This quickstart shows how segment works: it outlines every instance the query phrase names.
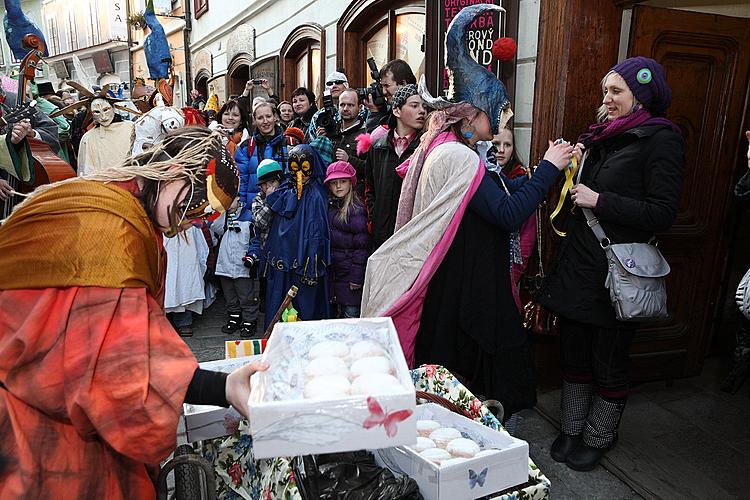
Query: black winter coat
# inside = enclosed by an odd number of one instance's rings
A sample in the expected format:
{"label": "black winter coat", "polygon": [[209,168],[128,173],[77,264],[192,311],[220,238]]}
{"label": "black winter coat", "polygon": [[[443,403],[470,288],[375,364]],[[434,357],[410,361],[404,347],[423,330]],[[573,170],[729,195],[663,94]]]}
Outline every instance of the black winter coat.
{"label": "black winter coat", "polygon": [[[683,177],[684,152],[685,146],[682,136],[662,124],[639,127],[592,145],[581,176],[581,183],[601,195],[594,212],[611,243],[648,242],[655,233],[666,232],[672,225],[678,209]],[[541,303],[560,316],[594,326],[605,328],[633,328],[632,324],[618,321],[606,287],[607,261],[604,252],[579,208],[566,221],[567,236],[560,245],[553,269],[546,279],[540,299]]]}
{"label": "black winter coat", "polygon": [[421,131],[418,131],[405,151],[399,157],[395,151],[392,143],[393,129],[386,134],[380,137],[373,143],[367,155],[365,171],[365,196],[368,218],[371,228],[375,250],[384,243],[394,232],[396,218],[402,183],[402,178],[394,171],[401,163],[410,157],[420,142]]}
{"label": "black winter coat", "polygon": [[353,126],[345,131],[342,131],[340,135],[333,140],[334,151],[339,148],[345,151],[349,157],[348,162],[355,168],[357,181],[356,187],[356,191],[361,200],[364,200],[365,188],[365,167],[366,161],[357,155],[357,143],[356,138],[361,135],[367,133],[364,122],[360,120],[356,126]]}

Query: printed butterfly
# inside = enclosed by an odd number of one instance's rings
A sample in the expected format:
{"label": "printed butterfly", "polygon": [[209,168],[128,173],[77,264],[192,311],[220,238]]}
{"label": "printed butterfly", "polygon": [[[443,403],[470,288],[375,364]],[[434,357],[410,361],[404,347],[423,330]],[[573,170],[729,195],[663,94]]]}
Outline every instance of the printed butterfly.
{"label": "printed butterfly", "polygon": [[470,488],[474,489],[478,483],[479,487],[483,487],[485,482],[488,471],[488,468],[484,468],[478,476],[475,471],[469,468],[469,480]]}
{"label": "printed butterfly", "polygon": [[386,414],[376,399],[370,396],[367,400],[368,409],[370,413],[362,425],[366,430],[383,424],[388,437],[394,437],[397,433],[397,423],[407,419],[413,413],[412,410],[402,410],[396,411]]}

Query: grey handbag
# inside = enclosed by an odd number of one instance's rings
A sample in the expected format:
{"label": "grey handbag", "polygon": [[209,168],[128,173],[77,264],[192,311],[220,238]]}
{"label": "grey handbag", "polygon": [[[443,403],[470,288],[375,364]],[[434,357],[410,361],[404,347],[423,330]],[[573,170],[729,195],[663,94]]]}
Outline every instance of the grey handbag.
{"label": "grey handbag", "polygon": [[649,243],[630,243],[612,244],[591,210],[586,208],[582,208],[589,226],[596,236],[607,257],[608,263],[608,272],[605,285],[609,290],[618,321],[642,322],[655,321],[668,317],[667,308],[667,297],[665,279],[671,268],[656,246]]}
{"label": "grey handbag", "polygon": [[[638,322],[657,321],[668,317],[667,306],[667,298],[665,278],[670,273],[670,266],[656,246],[649,243],[628,243],[612,244],[592,211],[587,208],[582,208],[588,224],[606,255],[608,262],[608,271],[604,286],[609,289],[611,301],[616,313],[617,319],[621,321]],[[586,152],[578,172],[576,182],[580,182],[581,175],[588,152]]]}

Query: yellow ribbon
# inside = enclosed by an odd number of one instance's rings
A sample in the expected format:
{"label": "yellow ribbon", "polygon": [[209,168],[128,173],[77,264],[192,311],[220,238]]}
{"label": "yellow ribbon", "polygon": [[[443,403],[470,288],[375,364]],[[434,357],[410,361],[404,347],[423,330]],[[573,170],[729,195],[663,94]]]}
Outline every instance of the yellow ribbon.
{"label": "yellow ribbon", "polygon": [[554,218],[559,214],[563,207],[566,198],[574,184],[579,165],[576,158],[574,157],[571,158],[572,168],[569,167],[565,169],[565,174],[566,180],[561,190],[557,206],[549,218],[552,227],[556,234],[562,237],[566,237],[566,233],[558,230],[554,224]]}

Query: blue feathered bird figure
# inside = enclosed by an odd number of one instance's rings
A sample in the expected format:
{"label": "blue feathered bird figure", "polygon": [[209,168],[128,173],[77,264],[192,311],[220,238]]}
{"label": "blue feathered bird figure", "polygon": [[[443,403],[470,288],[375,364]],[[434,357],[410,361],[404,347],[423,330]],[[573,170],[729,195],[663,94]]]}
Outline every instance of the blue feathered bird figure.
{"label": "blue feathered bird figure", "polygon": [[[14,56],[18,60],[23,59],[30,50],[23,47],[23,38],[28,34],[33,34],[38,36],[41,40],[45,40],[43,33],[26,15],[21,8],[20,0],[5,0],[5,8],[6,12],[3,21],[6,40]],[[44,56],[48,56],[48,52],[46,48],[46,40],[45,47]]]}
{"label": "blue feathered bird figure", "polygon": [[164,30],[157,18],[154,9],[153,0],[149,0],[144,15],[145,21],[150,30],[150,34],[145,38],[144,45],[145,55],[151,79],[156,80],[168,77],[169,71],[172,61],[170,50],[166,35]]}

